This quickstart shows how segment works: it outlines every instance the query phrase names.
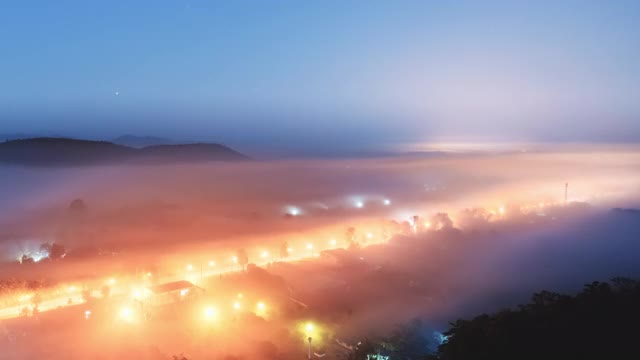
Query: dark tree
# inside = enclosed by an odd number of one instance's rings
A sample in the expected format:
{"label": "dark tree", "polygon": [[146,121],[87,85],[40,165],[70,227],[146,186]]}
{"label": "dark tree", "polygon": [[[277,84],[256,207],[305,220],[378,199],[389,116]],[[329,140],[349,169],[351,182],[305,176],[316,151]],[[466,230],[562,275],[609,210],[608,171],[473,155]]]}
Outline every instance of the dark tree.
{"label": "dark tree", "polygon": [[349,354],[348,360],[368,360],[368,355],[376,354],[379,352],[380,348],[377,342],[369,339],[365,339],[359,343],[355,346],[354,351]]}
{"label": "dark tree", "polygon": [[47,257],[52,260],[57,260],[62,258],[66,255],[66,251],[64,247],[64,246],[54,243],[52,244],[44,243],[40,245],[40,252],[44,254],[47,254]]}
{"label": "dark tree", "polygon": [[91,290],[87,288],[85,289],[83,289],[82,294],[81,293],[83,299],[85,302],[89,302],[93,299],[91,295]]}
{"label": "dark tree", "polygon": [[66,253],[64,246],[54,243],[51,246],[49,254],[49,258],[54,259],[52,260],[60,259],[64,257]]}
{"label": "dark tree", "polygon": [[280,258],[282,259],[286,259],[289,255],[288,247],[289,249],[288,242],[287,242],[286,241],[282,243],[280,247]]}
{"label": "dark tree", "polygon": [[248,263],[249,262],[248,255],[245,249],[238,249],[236,253],[238,264],[241,266],[242,270],[245,270]]}
{"label": "dark tree", "polygon": [[110,293],[110,287],[106,285],[104,285],[101,289],[101,294],[103,298],[105,298],[109,297]]}
{"label": "dark tree", "polygon": [[387,356],[391,359],[419,359],[423,358],[429,354],[428,341],[423,333],[422,324],[419,320],[414,320],[406,324],[397,327],[390,335],[374,339],[369,338],[364,340],[358,344],[350,355],[349,360],[367,360],[367,355],[380,355]]}
{"label": "dark tree", "polygon": [[69,213],[74,214],[83,214],[87,211],[87,207],[85,203],[82,199],[75,199],[69,204],[68,209]]}
{"label": "dark tree", "polygon": [[356,229],[353,227],[349,227],[345,232],[345,240],[347,244],[351,244],[356,238]]}
{"label": "dark tree", "polygon": [[34,307],[38,307],[42,302],[42,297],[39,293],[35,293],[31,299],[31,303]]}
{"label": "dark tree", "polygon": [[637,345],[640,338],[638,327],[640,323],[640,282],[628,279],[618,278],[612,280],[612,284],[597,282],[586,285],[582,292],[574,296],[564,295],[546,291],[534,294],[530,303],[519,306],[518,310],[509,309],[490,315],[481,315],[471,320],[459,320],[451,324],[451,328],[445,334],[449,339],[439,347],[438,352],[431,358],[444,360],[473,359],[486,360],[517,359],[527,360],[542,359],[640,359],[640,349]]}

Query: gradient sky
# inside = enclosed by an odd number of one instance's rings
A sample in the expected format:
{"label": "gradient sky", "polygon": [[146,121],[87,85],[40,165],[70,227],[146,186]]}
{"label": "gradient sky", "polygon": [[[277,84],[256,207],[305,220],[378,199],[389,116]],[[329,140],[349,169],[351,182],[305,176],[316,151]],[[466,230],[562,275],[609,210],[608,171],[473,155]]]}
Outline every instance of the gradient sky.
{"label": "gradient sky", "polygon": [[47,1],[5,0],[0,3],[0,132],[45,133],[94,138],[108,138],[123,134],[150,135],[179,139],[219,141],[243,149],[307,153],[381,148],[390,144],[453,140],[640,142],[640,1],[306,1]]}

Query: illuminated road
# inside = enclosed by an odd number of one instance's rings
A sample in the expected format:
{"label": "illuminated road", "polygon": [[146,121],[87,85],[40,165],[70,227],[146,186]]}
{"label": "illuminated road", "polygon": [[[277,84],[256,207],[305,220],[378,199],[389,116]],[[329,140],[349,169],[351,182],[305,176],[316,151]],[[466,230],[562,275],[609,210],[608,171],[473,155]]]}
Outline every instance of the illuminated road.
{"label": "illuminated road", "polygon": [[[45,300],[39,303],[38,308],[39,313],[45,312],[68,306],[72,306],[84,303],[82,296],[81,291],[75,290],[74,292]],[[0,319],[9,319],[16,318],[21,316],[21,310],[26,307],[32,308],[31,302],[25,301],[23,304],[7,307],[0,309]],[[200,269],[194,269],[185,276],[172,275],[163,277],[158,280],[159,283],[163,283],[181,280],[186,280],[195,283],[200,282]],[[123,300],[128,296],[132,296],[130,290],[133,286],[124,285],[111,287],[110,299],[118,299]],[[202,272],[202,276],[206,278],[223,274],[230,274],[238,271],[238,265],[226,266],[223,269],[215,269],[207,268],[207,270]],[[295,262],[315,258],[318,254],[312,255],[307,256],[291,256],[286,259],[279,260],[277,261]],[[271,259],[263,259],[252,263],[259,266],[273,262]],[[96,290],[91,294],[96,296]]]}
{"label": "illuminated road", "polygon": [[[223,266],[213,266],[199,264],[195,266],[186,263],[184,273],[163,276],[156,280],[157,284],[181,280],[186,280],[195,284],[201,283],[202,278],[237,272],[239,267],[236,263]],[[258,257],[259,261],[253,261],[252,263],[259,266],[263,266],[273,262],[296,262],[316,258],[323,250],[342,249],[347,247],[338,246],[336,240],[330,240],[327,246],[318,246],[323,242],[310,241],[302,245],[301,250],[295,253],[290,249],[290,255],[283,259],[276,259],[266,251],[262,251]],[[38,312],[45,312],[68,306],[76,305],[84,303],[81,290],[75,289],[74,291],[44,300],[38,304]],[[140,289],[145,287],[142,281],[137,283],[118,284],[110,287],[109,298],[123,300],[130,296],[133,300],[133,289]],[[22,308],[32,308],[32,303],[26,300],[21,304],[7,307],[0,309],[0,319],[8,319],[20,317]],[[379,234],[375,235],[366,232],[367,244],[360,244],[364,247],[387,242],[384,238],[390,239],[400,232],[393,232],[384,237]],[[431,225],[428,221],[420,226],[418,233],[432,230]],[[491,213],[499,214],[499,218],[504,218],[505,212],[504,207],[500,207]],[[522,206],[521,210],[527,211],[531,207],[540,207],[544,205]],[[99,293],[94,291],[91,296],[100,297]]]}

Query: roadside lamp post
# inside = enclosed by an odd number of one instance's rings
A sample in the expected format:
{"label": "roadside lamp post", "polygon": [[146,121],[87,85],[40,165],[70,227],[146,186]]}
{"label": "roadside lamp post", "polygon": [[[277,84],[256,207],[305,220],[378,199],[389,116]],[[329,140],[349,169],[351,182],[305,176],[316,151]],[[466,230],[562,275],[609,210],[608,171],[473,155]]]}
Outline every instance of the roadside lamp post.
{"label": "roadside lamp post", "polygon": [[308,345],[309,343],[308,350],[308,359],[310,360],[311,358],[312,338],[313,337],[308,337]]}

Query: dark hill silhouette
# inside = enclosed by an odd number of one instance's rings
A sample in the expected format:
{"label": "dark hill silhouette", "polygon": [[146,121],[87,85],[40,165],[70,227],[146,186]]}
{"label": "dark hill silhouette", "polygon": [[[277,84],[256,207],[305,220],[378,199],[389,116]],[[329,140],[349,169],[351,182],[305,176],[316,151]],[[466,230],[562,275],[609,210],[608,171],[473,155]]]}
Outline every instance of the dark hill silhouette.
{"label": "dark hill silhouette", "polygon": [[174,161],[178,162],[199,161],[210,161],[223,160],[227,161],[240,160],[248,160],[246,156],[227,147],[219,144],[203,143],[196,143],[194,144],[160,145],[145,147],[139,150],[140,157],[147,160],[162,161]]}
{"label": "dark hill silhouette", "polygon": [[119,145],[104,141],[94,141],[63,138],[34,138],[30,139],[12,140],[0,144],[0,163],[35,166],[71,166],[124,163],[143,163],[147,162],[154,163],[193,162],[212,161],[230,161],[249,160],[246,156],[222,145],[216,144],[193,144],[152,146],[140,149]]}
{"label": "dark hill silhouette", "polygon": [[469,320],[459,320],[451,324],[452,326],[445,334],[449,338],[439,348],[437,353],[427,358],[435,360],[464,360],[471,359],[486,360],[519,359],[523,360],[554,359],[562,360],[571,359],[640,359],[640,353],[638,327],[640,323],[640,281],[622,278],[614,278],[610,284],[605,282],[594,282],[585,286],[584,290],[575,296],[565,295],[544,291],[534,294],[530,303],[515,309],[507,309],[491,315],[484,314]]}
{"label": "dark hill silhouette", "polygon": [[124,146],[136,148],[140,148],[149,146],[164,145],[168,145],[176,143],[171,140],[164,138],[148,136],[122,135],[112,140],[113,143]]}

